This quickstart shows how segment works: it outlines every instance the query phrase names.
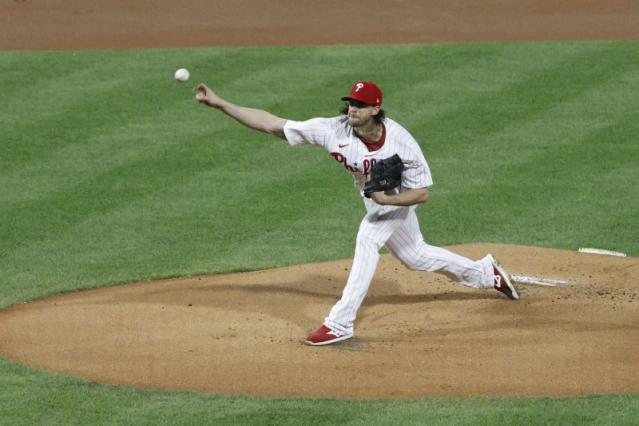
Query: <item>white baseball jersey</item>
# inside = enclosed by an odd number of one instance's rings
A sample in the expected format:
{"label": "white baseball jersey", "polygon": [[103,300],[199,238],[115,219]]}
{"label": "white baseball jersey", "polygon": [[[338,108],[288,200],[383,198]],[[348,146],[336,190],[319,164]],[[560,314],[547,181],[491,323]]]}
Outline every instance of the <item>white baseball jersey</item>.
{"label": "white baseball jersey", "polygon": [[385,142],[379,149],[372,151],[362,142],[348,123],[346,116],[340,116],[331,118],[316,118],[301,122],[288,120],[284,127],[285,137],[290,145],[311,144],[322,146],[337,161],[354,177],[355,186],[362,192],[365,182],[366,176],[376,161],[398,154],[402,160],[404,168],[400,190],[412,188],[424,188],[432,185],[431,172],[419,145],[406,129],[388,117],[384,120]]}
{"label": "white baseball jersey", "polygon": [[[352,334],[356,314],[367,292],[379,260],[379,251],[384,245],[409,268],[417,270],[446,273],[455,277],[458,282],[473,287],[492,287],[493,276],[491,259],[487,257],[479,261],[473,261],[442,248],[429,245],[423,240],[414,207],[382,206],[363,196],[367,212],[359,227],[352,268],[341,298],[333,307],[324,322],[326,326],[342,335]],[[354,178],[356,187],[363,192],[366,176],[375,162],[398,154],[404,163],[404,169],[399,190],[432,186],[431,172],[422,152],[414,138],[399,124],[388,118],[384,119],[384,144],[371,151],[358,137],[345,116],[329,118],[316,118],[301,122],[288,120],[284,127],[284,133],[289,145],[313,144],[323,146]]]}

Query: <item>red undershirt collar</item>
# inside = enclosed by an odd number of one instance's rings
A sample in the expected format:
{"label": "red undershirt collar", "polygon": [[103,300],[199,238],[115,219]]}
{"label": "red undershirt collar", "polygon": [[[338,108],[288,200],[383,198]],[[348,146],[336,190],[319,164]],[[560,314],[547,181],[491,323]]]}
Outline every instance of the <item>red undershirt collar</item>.
{"label": "red undershirt collar", "polygon": [[362,137],[358,135],[357,136],[365,145],[367,148],[369,152],[376,151],[380,149],[381,149],[385,142],[386,130],[385,126],[382,123],[382,134],[379,140],[375,141],[369,140]]}

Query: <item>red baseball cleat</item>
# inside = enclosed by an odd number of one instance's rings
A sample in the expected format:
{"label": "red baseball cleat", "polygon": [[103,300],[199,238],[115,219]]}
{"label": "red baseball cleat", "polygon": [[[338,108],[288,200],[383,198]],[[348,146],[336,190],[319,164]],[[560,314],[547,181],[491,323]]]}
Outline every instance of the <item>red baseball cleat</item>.
{"label": "red baseball cleat", "polygon": [[494,272],[494,288],[503,294],[511,300],[515,300],[519,299],[519,295],[514,287],[510,276],[494,257],[491,254],[493,268]]}
{"label": "red baseball cleat", "polygon": [[354,336],[352,332],[348,334],[335,331],[323,324],[320,328],[309,334],[305,341],[307,344],[317,346],[322,345],[326,345],[334,343],[348,339]]}

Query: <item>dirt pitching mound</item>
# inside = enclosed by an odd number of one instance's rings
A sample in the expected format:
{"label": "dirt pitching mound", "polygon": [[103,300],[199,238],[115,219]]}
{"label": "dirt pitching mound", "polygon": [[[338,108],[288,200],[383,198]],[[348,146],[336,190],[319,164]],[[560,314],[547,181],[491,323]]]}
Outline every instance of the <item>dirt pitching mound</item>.
{"label": "dirt pitching mound", "polygon": [[492,251],[513,274],[570,281],[568,285],[553,287],[518,285],[523,299],[510,302],[494,290],[475,290],[460,286],[437,274],[409,271],[390,255],[384,255],[356,325],[356,336],[351,340],[332,346],[317,348],[303,345],[303,338],[320,323],[341,292],[352,261],[348,260],[252,272],[141,283],[81,292],[28,303],[0,312],[0,356],[41,369],[108,383],[126,384],[146,388],[183,389],[214,393],[292,397],[396,398],[438,396],[572,395],[639,391],[639,260],[547,249],[499,245],[462,245],[450,249],[476,259]]}

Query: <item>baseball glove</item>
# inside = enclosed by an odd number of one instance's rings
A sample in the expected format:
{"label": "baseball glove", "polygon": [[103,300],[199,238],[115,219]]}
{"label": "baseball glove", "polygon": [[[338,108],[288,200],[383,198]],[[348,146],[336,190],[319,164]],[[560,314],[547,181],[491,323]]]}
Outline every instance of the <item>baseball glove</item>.
{"label": "baseball glove", "polygon": [[400,185],[402,173],[404,166],[400,156],[396,154],[391,157],[385,159],[379,160],[376,164],[371,167],[370,178],[366,183],[364,189],[364,193],[366,197],[370,198],[370,193],[390,190]]}

